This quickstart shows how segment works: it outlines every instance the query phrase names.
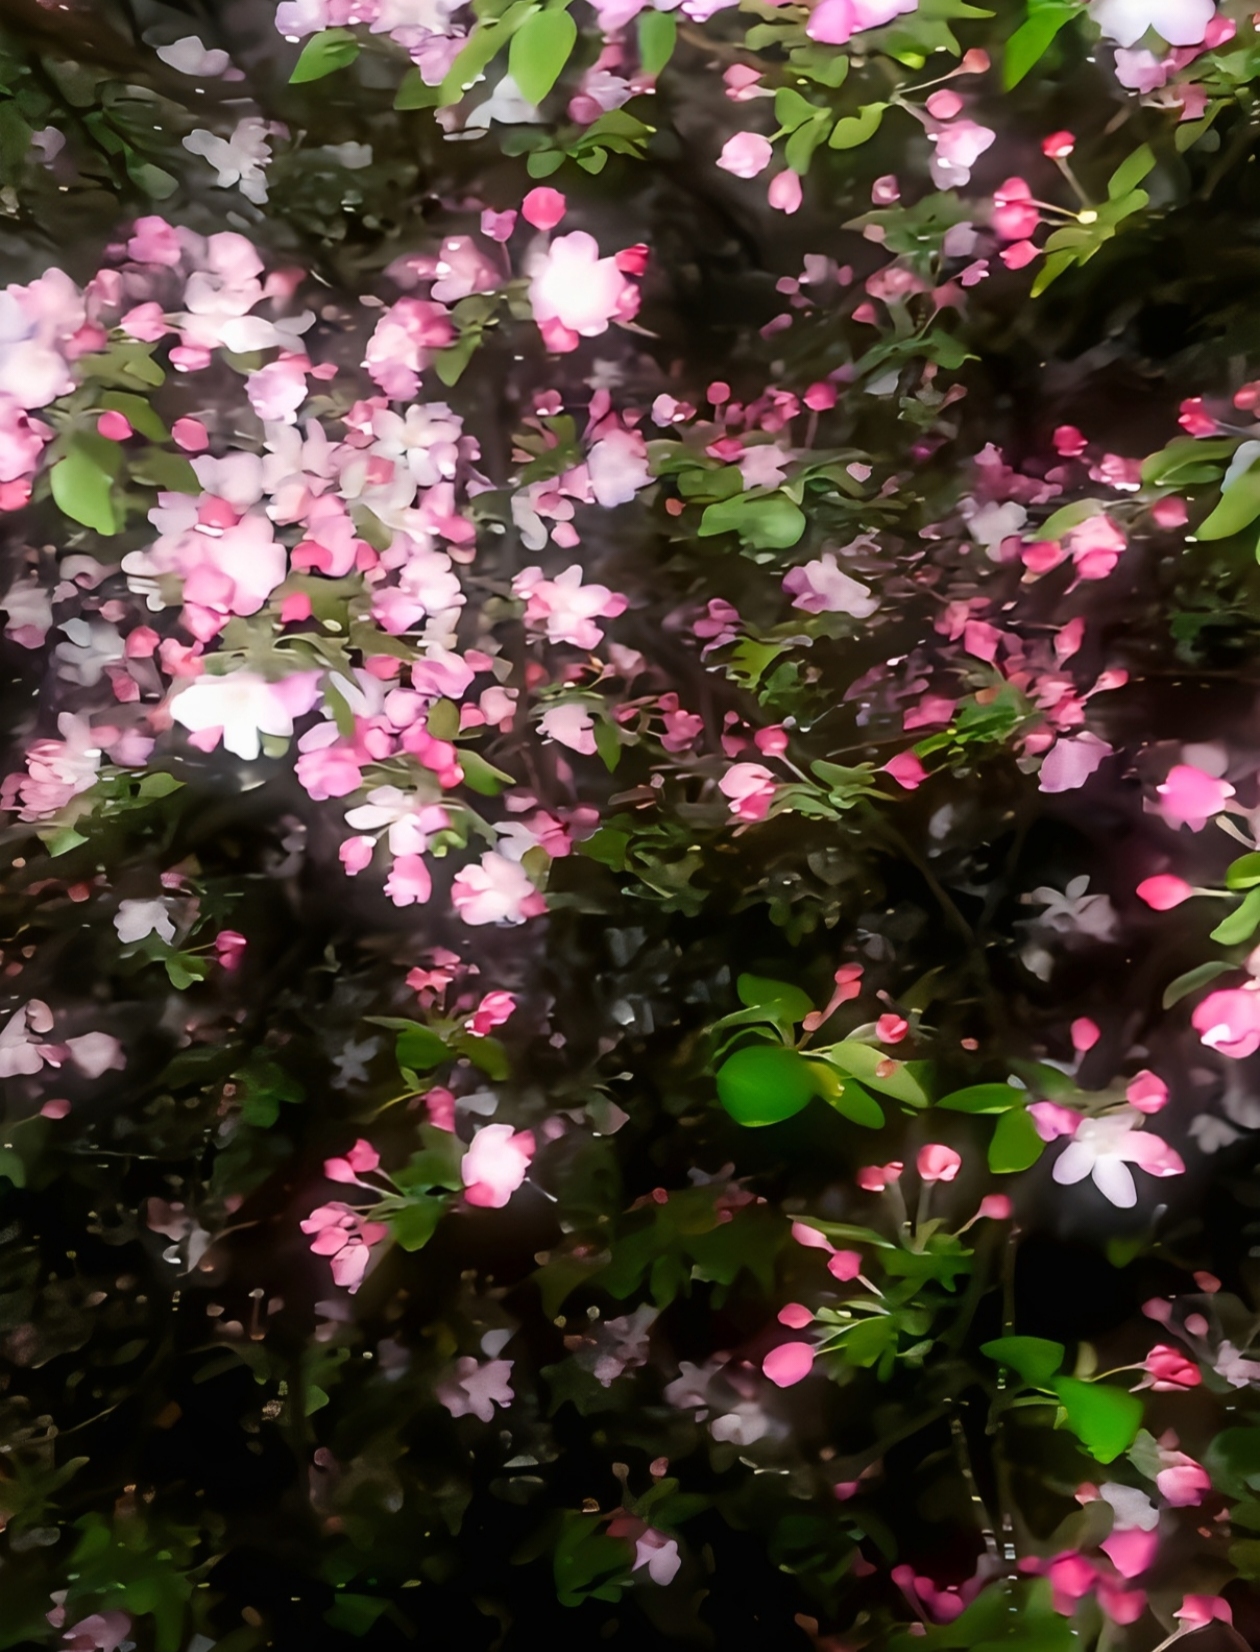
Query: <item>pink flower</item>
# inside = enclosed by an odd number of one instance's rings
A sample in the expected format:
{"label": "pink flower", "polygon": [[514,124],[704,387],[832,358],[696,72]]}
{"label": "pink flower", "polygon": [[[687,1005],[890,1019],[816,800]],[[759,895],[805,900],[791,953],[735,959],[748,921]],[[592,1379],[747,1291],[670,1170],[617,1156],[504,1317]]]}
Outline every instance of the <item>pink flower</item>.
{"label": "pink flower", "polygon": [[362,1213],[338,1200],[316,1208],[300,1225],[302,1232],[312,1236],[311,1249],[314,1254],[330,1257],[334,1282],[354,1294],[362,1283],[370,1258],[370,1247],[388,1236],[389,1230],[385,1224],[363,1220]]}
{"label": "pink flower", "polygon": [[788,1303],[780,1310],[777,1316],[780,1323],[792,1329],[802,1329],[813,1323],[814,1315],[808,1307],[798,1303]]}
{"label": "pink flower", "polygon": [[247,938],[238,932],[230,930],[222,930],[213,938],[218,963],[227,973],[238,969],[248,945]]}
{"label": "pink flower", "polygon": [[1071,1022],[1070,1033],[1074,1049],[1080,1054],[1086,1053],[1096,1045],[1101,1035],[1097,1023],[1086,1017],[1081,1017]]}
{"label": "pink flower", "polygon": [[532,630],[544,626],[547,639],[552,642],[567,642],[579,648],[595,649],[602,639],[602,630],[593,623],[595,617],[618,617],[627,607],[627,597],[599,584],[583,585],[583,569],[575,563],[553,579],[546,579],[539,568],[530,566],[514,577],[512,591],[526,602],[525,621]]}
{"label": "pink flower", "polygon": [[1166,1465],[1155,1475],[1155,1483],[1160,1493],[1172,1507],[1192,1507],[1200,1504],[1205,1493],[1211,1490],[1211,1480],[1206,1470],[1197,1462],[1182,1452],[1161,1449],[1161,1459]]}
{"label": "pink flower", "polygon": [[870,1166],[859,1169],[855,1177],[858,1187],[866,1191],[881,1193],[892,1183],[899,1179],[905,1166],[900,1162],[894,1161],[882,1166]]}
{"label": "pink flower", "polygon": [[639,307],[639,289],[623,275],[614,258],[601,258],[595,238],[582,230],[554,239],[534,273],[528,290],[534,316],[550,349],[565,351],[575,348],[579,338],[602,335],[612,320],[632,320]]}
{"label": "pink flower", "polygon": [[483,1364],[473,1356],[464,1356],[456,1361],[454,1373],[438,1382],[434,1389],[435,1396],[454,1418],[472,1414],[484,1423],[492,1422],[495,1406],[508,1407],[515,1397],[510,1382],[514,1361],[492,1360]]}
{"label": "pink flower", "polygon": [[524,1181],[535,1150],[535,1138],[531,1132],[515,1132],[509,1124],[490,1124],[478,1130],[460,1165],[467,1203],[479,1207],[500,1208],[506,1205],[511,1195]]}
{"label": "pink flower", "polygon": [[437,302],[405,296],[394,303],[379,320],[368,345],[364,364],[377,385],[392,399],[410,401],[418,394],[421,372],[429,365],[435,352],[452,342],[454,331],[445,309]]}
{"label": "pink flower", "polygon": [[791,169],[785,169],[777,174],[771,181],[767,193],[768,204],[774,209],[789,215],[794,214],[802,205],[803,195],[800,175]]}
{"label": "pink flower", "polygon": [[740,132],[729,138],[724,145],[717,163],[718,167],[740,178],[749,179],[761,173],[772,159],[773,152],[772,145],[763,135],[752,132]]}
{"label": "pink flower", "polygon": [[762,1371],[777,1387],[785,1388],[794,1385],[810,1374],[814,1360],[814,1350],[811,1344],[799,1341],[783,1343],[768,1353],[762,1363]]}
{"label": "pink flower", "polygon": [[1040,210],[1032,201],[1032,191],[1026,181],[1018,176],[1006,180],[994,193],[994,209],[989,220],[995,232],[1003,240],[1011,242],[1025,241],[1034,233],[1040,221]]}
{"label": "pink flower", "polygon": [[396,858],[384,885],[384,892],[396,906],[403,907],[415,904],[426,904],[431,897],[432,891],[431,877],[427,865],[422,856],[415,854],[404,854]]}
{"label": "pink flower", "polygon": [[1161,1344],[1152,1347],[1143,1363],[1149,1379],[1139,1387],[1148,1386],[1158,1392],[1181,1392],[1200,1385],[1202,1379],[1199,1367],[1178,1350],[1168,1345]]}
{"label": "pink flower", "polygon": [[1146,1530],[1135,1527],[1115,1529],[1099,1546],[1112,1562],[1120,1576],[1126,1580],[1137,1577],[1149,1569],[1158,1548],[1159,1538],[1157,1530]]}
{"label": "pink flower", "polygon": [[372,1144],[360,1137],[344,1157],[332,1157],[324,1161],[324,1173],[327,1178],[345,1184],[355,1183],[361,1173],[377,1169],[380,1163],[379,1156]]}
{"label": "pink flower", "polygon": [[1087,730],[1073,738],[1059,738],[1043,760],[1039,776],[1039,790],[1048,793],[1059,793],[1080,788],[1098,768],[1104,759],[1114,753],[1111,746]]}
{"label": "pink flower", "polygon": [[525,196],[521,205],[521,214],[532,227],[548,233],[561,222],[567,211],[567,200],[563,193],[547,186],[539,186],[530,190]]}
{"label": "pink flower", "polygon": [[876,1035],[881,1042],[895,1044],[900,1042],[907,1036],[909,1025],[905,1018],[893,1013],[880,1015],[876,1023]]}
{"label": "pink flower", "polygon": [[607,509],[632,501],[637,492],[651,483],[652,479],[645,440],[639,432],[617,427],[603,429],[587,456],[587,470],[596,503]]}
{"label": "pink flower", "polygon": [[920,1149],[916,1159],[916,1168],[924,1183],[951,1182],[956,1178],[962,1163],[961,1156],[953,1149],[943,1144],[929,1142]]}
{"label": "pink flower", "polygon": [[100,1078],[106,1071],[125,1069],[126,1061],[120,1041],[112,1035],[102,1031],[94,1031],[64,1040],[65,1044],[75,1065],[90,1079]]}
{"label": "pink flower", "polygon": [[1121,530],[1106,516],[1100,513],[1085,520],[1070,531],[1065,541],[1072,555],[1078,577],[1083,580],[1096,580],[1108,577],[1128,544]]}
{"label": "pink flower", "polygon": [[1185,1595],[1181,1607],[1172,1615],[1187,1630],[1196,1630],[1205,1627],[1212,1621],[1220,1621],[1228,1625],[1233,1623],[1232,1610],[1228,1602],[1219,1596],[1197,1595]]}
{"label": "pink flower", "polygon": [[884,766],[884,770],[898,785],[907,790],[914,790],[928,778],[928,774],[918,756],[912,751],[905,751],[896,755]]}
{"label": "pink flower", "polygon": [[1060,130],[1043,139],[1041,147],[1043,153],[1047,158],[1056,159],[1067,158],[1072,154],[1075,146],[1075,139],[1072,133],[1065,130]]}
{"label": "pink flower", "polygon": [[1132,1127],[1132,1115],[1121,1114],[1082,1120],[1073,1138],[1054,1165],[1053,1179],[1062,1185],[1071,1185],[1091,1175],[1099,1191],[1118,1208],[1132,1208],[1137,1202],[1137,1188],[1128,1165],[1133,1162],[1150,1174],[1162,1177],[1184,1173],[1184,1165],[1179,1155],[1161,1139]]}
{"label": "pink flower", "polygon": [[539,720],[540,731],[547,740],[554,741],[581,755],[594,755],[597,750],[592,716],[585,706],[577,702],[568,702],[549,708]]}
{"label": "pink flower", "polygon": [[1144,1069],[1129,1081],[1125,1094],[1130,1105],[1138,1111],[1152,1116],[1166,1105],[1169,1093],[1167,1084],[1154,1073]]}
{"label": "pink flower", "polygon": [[750,762],[735,763],[718,781],[718,789],[728,798],[731,813],[746,821],[758,821],[765,817],[774,798],[776,789],[775,776],[764,765]]}
{"label": "pink flower", "polygon": [[1082,1117],[1073,1110],[1048,1101],[1037,1101],[1029,1104],[1028,1111],[1040,1138],[1048,1143],[1062,1136],[1074,1136],[1080,1125]]}
{"label": "pink flower", "polygon": [[966,185],[970,177],[970,170],[981,154],[994,143],[996,135],[994,131],[968,119],[961,119],[928,136],[935,147],[935,153],[930,164],[931,175],[938,188]]}
{"label": "pink flower", "polygon": [[1235,795],[1235,789],[1227,783],[1191,765],[1179,763],[1171,769],[1166,779],[1156,790],[1161,800],[1159,812],[1168,824],[1175,827],[1186,825],[1193,831],[1200,831],[1211,818],[1223,810],[1227,801]]}
{"label": "pink flower", "polygon": [[835,552],[827,551],[820,558],[788,571],[782,582],[783,590],[793,596],[793,607],[812,613],[843,613],[857,619],[866,619],[879,608],[879,600],[868,586],[850,576],[839,567]]}
{"label": "pink flower", "polygon": [[[124,1611],[107,1611],[89,1615],[64,1629],[61,1652],[115,1652],[131,1634],[133,1619]],[[49,1613],[50,1623],[53,1615]]]}
{"label": "pink flower", "polygon": [[916,10],[917,0],[822,0],[812,9],[806,31],[810,39],[825,44],[844,45],[853,34],[889,23],[894,17]]}
{"label": "pink flower", "polygon": [[483,855],[479,865],[467,867],[456,876],[452,885],[451,900],[463,921],[472,925],[495,923],[518,924],[545,911],[545,901],[520,866],[495,850]]}
{"label": "pink flower", "polygon": [[835,1250],[828,1259],[827,1270],[833,1277],[842,1282],[848,1282],[858,1277],[862,1269],[863,1259],[860,1253],[850,1250]]}
{"label": "pink flower", "polygon": [[649,1527],[635,1541],[635,1559],[632,1572],[646,1567],[651,1580],[659,1586],[667,1586],[673,1579],[682,1565],[676,1541]]}
{"label": "pink flower", "polygon": [[1195,890],[1183,880],[1170,874],[1160,874],[1143,880],[1137,887],[1135,894],[1155,911],[1166,911],[1174,908],[1193,896]]}
{"label": "pink flower", "polygon": [[1013,1207],[1011,1199],[1006,1194],[991,1194],[983,1197],[977,1212],[977,1217],[993,1220],[1007,1220],[1012,1216]]}
{"label": "pink flower", "polygon": [[806,1248],[820,1249],[830,1252],[834,1249],[829,1240],[817,1229],[804,1222],[794,1221],[791,1226],[791,1235],[796,1242]]}
{"label": "pink flower", "polygon": [[477,1036],[486,1036],[496,1027],[505,1023],[516,1009],[516,1000],[513,993],[497,990],[486,994],[465,1024],[466,1029]]}
{"label": "pink flower", "polygon": [[1254,1053],[1260,1046],[1260,990],[1253,982],[1244,987],[1213,992],[1196,1006],[1192,1014],[1192,1023],[1205,1045],[1235,1059],[1242,1059]]}

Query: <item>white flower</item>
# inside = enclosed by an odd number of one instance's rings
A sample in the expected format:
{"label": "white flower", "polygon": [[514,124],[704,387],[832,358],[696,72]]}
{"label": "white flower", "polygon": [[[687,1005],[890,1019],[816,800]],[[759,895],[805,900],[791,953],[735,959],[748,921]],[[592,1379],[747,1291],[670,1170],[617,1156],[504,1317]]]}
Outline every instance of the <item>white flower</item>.
{"label": "white flower", "polygon": [[[169,709],[174,721],[193,732],[207,735],[219,730],[226,750],[247,761],[257,760],[261,750],[260,733],[287,738],[293,734],[293,716],[311,708],[316,694],[315,673],[300,673],[282,683],[270,683],[252,673],[240,672],[224,677],[203,676],[178,692],[170,702]],[[300,679],[308,677],[312,680],[303,684]]]}
{"label": "white flower", "polygon": [[196,35],[181,38],[170,45],[157,48],[156,53],[159,59],[183,74],[191,76],[218,77],[230,66],[230,58],[227,52],[215,49],[207,49]]}
{"label": "white flower", "polygon": [[1090,879],[1087,874],[1070,880],[1062,893],[1048,886],[1037,888],[1024,897],[1028,903],[1043,905],[1046,909],[1037,922],[1044,927],[1063,934],[1080,933],[1102,941],[1112,938],[1117,916],[1107,894],[1087,894]]}
{"label": "white flower", "polygon": [[507,125],[518,124],[539,124],[543,118],[539,109],[525,99],[515,81],[509,76],[504,76],[496,85],[490,98],[479,105],[465,123],[465,130],[470,132],[479,129],[487,129],[492,121]]}
{"label": "white flower", "polygon": [[165,902],[161,898],[151,900],[125,899],[121,901],[113,922],[120,941],[124,944],[136,943],[155,933],[166,944],[173,943],[176,931]]}
{"label": "white flower", "polygon": [[1053,1177],[1057,1183],[1071,1185],[1091,1175],[1099,1190],[1113,1204],[1121,1208],[1131,1208],[1137,1203],[1137,1188],[1127,1164],[1136,1163],[1150,1174],[1164,1176],[1183,1173],[1184,1166],[1179,1156],[1160,1138],[1133,1128],[1134,1115],[1126,1110],[1116,1115],[1084,1120],[1054,1166]]}
{"label": "white flower", "polygon": [[1093,19],[1105,36],[1123,47],[1131,47],[1151,29],[1171,46],[1193,46],[1203,42],[1208,25],[1215,14],[1214,0],[1097,0],[1090,8]]}
{"label": "white flower", "polygon": [[238,185],[243,195],[254,204],[265,204],[268,198],[265,168],[271,160],[270,137],[282,134],[283,128],[250,115],[238,123],[230,139],[224,139],[205,129],[196,129],[183,139],[183,146],[192,153],[204,157],[216,171],[216,184],[223,189]]}
{"label": "white flower", "polygon": [[1114,1509],[1116,1528],[1152,1531],[1158,1525],[1159,1512],[1148,1496],[1137,1488],[1114,1482],[1105,1482],[1099,1488],[1100,1495]]}

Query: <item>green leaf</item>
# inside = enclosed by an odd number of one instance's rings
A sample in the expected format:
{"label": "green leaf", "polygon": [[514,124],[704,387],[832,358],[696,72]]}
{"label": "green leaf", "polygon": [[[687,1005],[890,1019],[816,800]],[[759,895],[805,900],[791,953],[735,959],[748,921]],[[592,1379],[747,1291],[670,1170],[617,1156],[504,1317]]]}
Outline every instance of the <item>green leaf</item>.
{"label": "green leaf", "polygon": [[929,1097],[904,1062],[891,1060],[880,1050],[856,1040],[844,1040],[822,1054],[842,1071],[860,1080],[864,1085],[914,1106],[927,1106]]}
{"label": "green leaf", "polygon": [[1155,157],[1149,145],[1144,143],[1122,162],[1110,179],[1108,185],[1108,196],[1111,201],[1120,201],[1130,195],[1155,166]]}
{"label": "green leaf", "polygon": [[480,796],[497,796],[506,786],[513,784],[513,777],[492,765],[476,751],[466,746],[460,746],[458,758],[466,786]]}
{"label": "green leaf", "polygon": [[847,1363],[862,1368],[871,1368],[889,1348],[895,1348],[897,1340],[897,1325],[890,1315],[882,1315],[858,1323],[841,1344],[840,1351]]}
{"label": "green leaf", "polygon": [[749,1127],[760,1127],[783,1121],[801,1111],[817,1092],[812,1065],[795,1051],[779,1045],[748,1046],[736,1052],[723,1063],[716,1076],[719,1099],[726,1110],[738,1123]]}
{"label": "green leaf", "polygon": [[1211,939],[1223,945],[1233,945],[1249,939],[1260,924],[1260,889],[1253,888],[1245,897],[1238,907],[1211,931]]}
{"label": "green leaf", "polygon": [[323,1613],[325,1623],[334,1629],[362,1637],[371,1629],[390,1604],[388,1599],[344,1592],[339,1592],[332,1605]]}
{"label": "green leaf", "polygon": [[566,9],[550,9],[536,12],[524,20],[512,37],[509,55],[509,71],[527,101],[535,106],[540,105],[553,88],[568,61],[577,39],[577,26]]}
{"label": "green leaf", "polygon": [[[500,18],[481,19],[474,29],[449,69],[439,89],[438,105],[444,107],[458,102],[504,45],[508,43],[515,31],[536,9],[531,0],[516,0]],[[530,171],[533,176],[532,162],[537,157],[530,156]],[[558,156],[556,164],[560,164],[564,156]]]}
{"label": "green leaf", "polygon": [[1143,462],[1140,479],[1148,486],[1167,487],[1213,480],[1222,474],[1222,461],[1232,455],[1238,445],[1235,438],[1208,439],[1181,437],[1175,439]]}
{"label": "green leaf", "polygon": [[1228,888],[1232,890],[1248,889],[1260,884],[1260,852],[1250,852],[1234,860],[1227,869],[1225,881]]}
{"label": "green leaf", "polygon": [[814,1008],[811,998],[795,985],[742,972],[737,978],[736,991],[741,1003],[750,1008],[766,1008],[777,1018],[792,1024],[800,1023]]}
{"label": "green leaf", "polygon": [[105,536],[112,536],[120,530],[121,520],[112,495],[113,478],[101,466],[95,452],[82,435],[73,439],[66,455],[53,465],[50,474],[52,497],[67,516]]}
{"label": "green leaf", "polygon": [[626,1542],[609,1537],[603,1530],[601,1516],[565,1510],[553,1554],[553,1572],[558,1602],[567,1607],[576,1607],[589,1598],[615,1602],[629,1579],[632,1555]]}
{"label": "green leaf", "polygon": [[827,132],[826,117],[815,119],[799,127],[789,138],[785,147],[785,155],[789,168],[801,175],[808,173],[813,154],[825,139]]}
{"label": "green leaf", "polygon": [[883,1127],[886,1118],[880,1105],[856,1080],[847,1077],[842,1079],[828,1063],[821,1061],[809,1062],[818,1092],[833,1109],[852,1122],[866,1128],[878,1129]]}
{"label": "green leaf", "polygon": [[1000,1117],[989,1147],[988,1162],[990,1170],[996,1174],[1012,1174],[1028,1169],[1039,1159],[1046,1145],[1040,1137],[1026,1108],[1020,1107],[1006,1112]]}
{"label": "green leaf", "polygon": [[449,1059],[450,1053],[444,1041],[428,1027],[418,1023],[414,1023],[398,1032],[395,1044],[395,1054],[400,1068],[407,1068],[415,1072],[430,1071]]}
{"label": "green leaf", "polygon": [[731,531],[737,532],[743,542],[755,548],[785,549],[794,546],[805,532],[806,518],[798,506],[781,494],[757,497],[741,494],[732,499],[716,502],[705,509],[697,533],[703,538]]}
{"label": "green leaf", "polygon": [[1103,513],[1105,508],[1103,502],[1093,498],[1071,502],[1055,512],[1036,530],[1038,538],[1049,541],[1061,539],[1065,533],[1093,516]]}
{"label": "green leaf", "polygon": [[638,43],[641,70],[645,76],[655,79],[669,62],[675,49],[677,26],[673,13],[646,9],[639,14],[637,25]]}
{"label": "green leaf", "polygon": [[1133,1443],[1143,1419],[1143,1404],[1139,1397],[1123,1389],[1061,1376],[1052,1385],[1065,1412],[1068,1425],[1096,1460],[1105,1464],[1112,1462]]}
{"label": "green leaf", "polygon": [[462,1031],[453,1038],[452,1045],[495,1081],[501,1081],[509,1077],[510,1065],[505,1048],[497,1038]]}
{"label": "green leaf", "polygon": [[780,125],[788,132],[793,132],[805,123],[827,116],[828,110],[812,102],[790,87],[781,87],[776,91],[774,100],[775,116]]}
{"label": "green leaf", "polygon": [[1217,505],[1195,532],[1196,539],[1211,541],[1229,537],[1245,528],[1260,515],[1260,462],[1254,464],[1236,478],[1225,488]]}
{"label": "green leaf", "polygon": [[17,1153],[7,1148],[0,1148],[0,1175],[8,1179],[15,1187],[22,1188],[26,1186],[26,1172],[24,1163]]}
{"label": "green leaf", "polygon": [[413,110],[437,106],[439,95],[439,87],[427,85],[423,79],[418,68],[412,66],[404,76],[394,100],[394,109],[400,111]]}
{"label": "green leaf", "polygon": [[1183,998],[1222,974],[1235,970],[1237,966],[1223,960],[1214,960],[1198,966],[1177,977],[1165,988],[1161,1001],[1163,1009],[1169,1009]]}
{"label": "green leaf", "polygon": [[876,102],[866,106],[855,116],[843,117],[837,121],[828,140],[828,146],[833,149],[844,150],[860,146],[873,137],[880,127],[887,105],[883,102]]}
{"label": "green leaf", "polygon": [[450,1201],[444,1198],[413,1193],[407,1204],[399,1210],[387,1212],[387,1220],[394,1240],[406,1251],[413,1252],[423,1248],[432,1236]]}
{"label": "green leaf", "polygon": [[991,1359],[1016,1371],[1025,1382],[1035,1386],[1046,1384],[1061,1367],[1066,1351],[1064,1345],[1051,1340],[1031,1336],[1007,1335],[981,1345],[981,1352]]}
{"label": "green leaf", "polygon": [[1002,1113],[1025,1102],[1027,1098],[1026,1092],[1006,1083],[987,1083],[967,1087],[951,1093],[939,1100],[935,1105],[950,1110],[975,1114]]}
{"label": "green leaf", "polygon": [[1044,55],[1058,33],[1073,17],[1082,14],[1084,7],[1070,0],[1029,0],[1025,21],[1014,32],[1006,43],[1003,62],[1003,86],[1008,90],[1014,87]]}
{"label": "green leaf", "polygon": [[613,773],[619,765],[623,751],[622,743],[616,726],[605,718],[601,717],[596,720],[594,731],[594,739],[597,752],[609,773]]}
{"label": "green leaf", "polygon": [[334,28],[319,32],[307,41],[290,77],[290,84],[300,84],[317,80],[353,63],[360,53],[360,42],[348,29]]}
{"label": "green leaf", "polygon": [[1068,268],[1077,261],[1077,254],[1070,250],[1055,252],[1047,257],[1030,290],[1030,297],[1038,297]]}
{"label": "green leaf", "polygon": [[136,431],[154,441],[161,442],[170,440],[170,433],[147,399],[141,396],[123,391],[111,390],[103,393],[98,400],[101,410],[115,411],[123,414]]}

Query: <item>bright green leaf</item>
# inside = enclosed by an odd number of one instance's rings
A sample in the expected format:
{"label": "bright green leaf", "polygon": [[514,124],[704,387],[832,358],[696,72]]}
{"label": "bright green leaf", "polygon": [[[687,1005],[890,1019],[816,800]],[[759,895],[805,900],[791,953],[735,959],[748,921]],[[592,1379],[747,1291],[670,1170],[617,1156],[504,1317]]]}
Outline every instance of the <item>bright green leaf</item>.
{"label": "bright green leaf", "polygon": [[1175,978],[1164,990],[1161,1001],[1163,1009],[1169,1009],[1183,998],[1222,974],[1229,972],[1238,966],[1223,960],[1212,960],[1196,967]]}
{"label": "bright green leaf", "polygon": [[290,84],[300,84],[317,80],[353,63],[360,53],[360,43],[348,29],[334,28],[319,32],[307,41],[290,77]]}
{"label": "bright green leaf", "polygon": [[1260,889],[1253,888],[1245,897],[1238,907],[1211,931],[1211,939],[1223,945],[1232,945],[1248,940],[1260,924]]}
{"label": "bright green leaf", "polygon": [[121,520],[112,496],[113,478],[103,470],[85,439],[75,438],[65,456],[54,464],[49,475],[53,499],[67,516],[105,536],[112,536],[120,530]]}
{"label": "bright green leaf", "polygon": [[677,23],[672,13],[648,9],[639,14],[637,26],[640,67],[645,76],[655,79],[670,61],[675,47],[677,31]]}
{"label": "bright green leaf", "polygon": [[1066,1414],[1067,1424],[1099,1463],[1110,1463],[1133,1443],[1143,1418],[1143,1404],[1139,1397],[1124,1389],[1062,1376],[1054,1382],[1053,1388]]}
{"label": "bright green leaf", "polygon": [[1064,1345],[1050,1340],[1032,1336],[1006,1335],[981,1345],[981,1352],[991,1359],[1015,1370],[1025,1382],[1037,1386],[1047,1383],[1061,1367],[1066,1351]]}
{"label": "bright green leaf", "polygon": [[741,494],[732,499],[717,502],[706,507],[697,532],[702,538],[732,531],[737,532],[743,542],[755,548],[785,549],[794,546],[805,532],[806,518],[798,506],[781,494],[758,497]]}
{"label": "bright green leaf", "polygon": [[1073,17],[1082,13],[1084,8],[1073,0],[1029,0],[1026,18],[1006,42],[1003,61],[1003,85],[1008,90],[1014,87],[1044,55],[1058,33]]}
{"label": "bright green leaf", "polygon": [[1196,531],[1196,539],[1209,541],[1227,538],[1240,531],[1260,516],[1260,462],[1254,464],[1231,482],[1222,493],[1220,501]]}
{"label": "bright green leaf", "polygon": [[509,53],[509,71],[527,101],[537,106],[549,94],[567,63],[577,39],[577,26],[568,12],[562,8],[538,11],[526,18],[513,35]]}
{"label": "bright green leaf", "polygon": [[450,1054],[444,1041],[429,1028],[419,1023],[414,1023],[398,1032],[395,1045],[395,1054],[399,1065],[415,1072],[430,1071],[449,1059]]}
{"label": "bright green leaf", "polygon": [[716,1076],[719,1099],[729,1114],[742,1125],[756,1127],[777,1123],[793,1116],[805,1107],[816,1093],[815,1078],[810,1064],[797,1052],[778,1045],[763,1044],[747,1047],[736,1052],[725,1061]]}
{"label": "bright green leaf", "polygon": [[827,1059],[846,1073],[860,1080],[864,1085],[914,1106],[927,1106],[929,1097],[905,1063],[888,1058],[881,1050],[856,1040],[845,1040],[825,1052]]}
{"label": "bright green leaf", "polygon": [[935,1105],[954,1111],[977,1114],[1003,1113],[1027,1100],[1026,1092],[1006,1083],[988,1083],[971,1086],[952,1092],[939,1100]]}
{"label": "bright green leaf", "polygon": [[828,146],[833,149],[846,150],[860,146],[873,137],[880,127],[887,105],[881,101],[866,105],[857,115],[839,118],[828,140]]}
{"label": "bright green leaf", "polygon": [[1260,884],[1260,852],[1250,852],[1234,860],[1227,869],[1225,879],[1227,887],[1233,890],[1248,889]]}
{"label": "bright green leaf", "polygon": [[793,1024],[798,1023],[813,1010],[813,1003],[809,996],[793,984],[742,972],[737,978],[736,991],[741,1003],[750,1008],[766,1008],[776,1017]]}
{"label": "bright green leaf", "polygon": [[996,1174],[1012,1174],[1028,1169],[1040,1158],[1045,1146],[1026,1108],[1020,1107],[1007,1111],[1000,1117],[989,1147],[988,1162],[990,1170]]}

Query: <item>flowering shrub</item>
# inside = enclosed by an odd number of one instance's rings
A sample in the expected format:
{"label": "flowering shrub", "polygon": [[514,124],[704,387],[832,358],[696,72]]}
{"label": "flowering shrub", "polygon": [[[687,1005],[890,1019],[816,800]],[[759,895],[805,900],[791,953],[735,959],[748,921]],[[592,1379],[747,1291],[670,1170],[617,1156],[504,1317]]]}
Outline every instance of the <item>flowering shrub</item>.
{"label": "flowering shrub", "polygon": [[270,1646],[595,1644],[800,1649],[1245,1647],[1260,1638],[1260,1349],[1254,1179],[1260,1039],[1260,750],[1253,732],[1260,623],[1260,347],[1249,321],[1259,20],[1232,0],[684,0],[680,1],[236,0],[226,7],[13,3],[0,34],[0,514],[5,726],[0,1140],[2,1646],[240,1652]]}

